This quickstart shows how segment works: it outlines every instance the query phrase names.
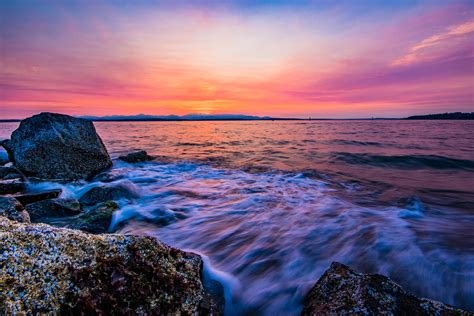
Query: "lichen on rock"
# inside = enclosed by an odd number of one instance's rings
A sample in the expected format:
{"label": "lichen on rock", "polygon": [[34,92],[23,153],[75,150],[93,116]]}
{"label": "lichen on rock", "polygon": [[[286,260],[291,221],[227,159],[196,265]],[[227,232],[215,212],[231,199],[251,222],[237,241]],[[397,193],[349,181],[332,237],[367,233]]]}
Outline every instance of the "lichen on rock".
{"label": "lichen on rock", "polygon": [[150,237],[144,237],[117,235],[92,235],[71,229],[57,228],[43,224],[25,224],[12,221],[4,217],[0,217],[0,296],[0,309],[8,314],[26,313],[30,314],[43,313],[72,314],[123,314],[162,315],[179,313],[184,314],[216,314],[215,305],[203,287],[201,280],[202,259],[197,255],[172,248]]}

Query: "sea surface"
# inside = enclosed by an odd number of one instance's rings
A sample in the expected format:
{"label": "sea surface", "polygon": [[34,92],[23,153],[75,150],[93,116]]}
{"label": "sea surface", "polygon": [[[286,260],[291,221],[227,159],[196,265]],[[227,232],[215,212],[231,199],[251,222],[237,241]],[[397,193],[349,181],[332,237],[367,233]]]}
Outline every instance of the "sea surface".
{"label": "sea surface", "polygon": [[[141,196],[132,202],[121,201],[119,211],[114,214],[113,224],[120,232],[155,236],[174,247],[195,251],[206,256],[206,273],[224,283],[226,294],[226,310],[227,314],[296,315],[301,311],[303,297],[333,260],[345,263],[360,271],[387,275],[414,294],[474,310],[474,121],[376,121],[275,121],[177,122],[96,122],[96,128],[113,158],[130,151],[142,149],[158,157],[155,162],[130,164],[115,160],[113,168],[91,182],[63,186],[65,197],[78,197],[92,186],[122,184],[136,191]],[[0,123],[0,138],[7,138],[19,123]],[[61,186],[57,184],[32,185],[32,189]]]}

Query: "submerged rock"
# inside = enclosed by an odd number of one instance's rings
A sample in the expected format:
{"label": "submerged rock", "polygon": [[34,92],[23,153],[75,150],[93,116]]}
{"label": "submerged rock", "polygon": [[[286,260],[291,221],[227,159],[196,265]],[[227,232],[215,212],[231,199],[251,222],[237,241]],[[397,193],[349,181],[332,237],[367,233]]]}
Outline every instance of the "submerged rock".
{"label": "submerged rock", "polygon": [[54,218],[70,216],[76,215],[80,213],[82,209],[80,203],[75,199],[71,199],[55,198],[32,203],[27,205],[26,210],[29,214],[32,222],[41,222],[45,218]]}
{"label": "submerged rock", "polygon": [[0,308],[7,314],[32,314],[43,313],[75,315],[106,314],[126,315],[215,314],[215,304],[204,288],[201,281],[202,259],[197,255],[172,248],[150,237],[144,237],[113,235],[92,235],[70,229],[58,228],[43,224],[22,224],[0,217],[0,291]]}
{"label": "submerged rock", "polygon": [[21,203],[21,204],[25,206],[29,204],[49,199],[53,199],[58,197],[61,194],[62,190],[60,189],[51,189],[53,190],[49,190],[40,192],[30,193],[26,193],[13,196]]}
{"label": "submerged rock", "polygon": [[88,120],[76,118],[65,115],[50,113],[42,113],[23,120],[17,130],[12,133],[11,139],[3,142],[2,144],[8,152],[11,160],[25,175],[50,180],[66,180],[85,179],[112,165],[110,158],[104,145],[97,133],[92,122]]}
{"label": "submerged rock", "polygon": [[112,200],[126,199],[130,200],[137,197],[137,194],[130,188],[124,184],[117,184],[119,185],[107,186],[102,186],[94,187],[85,193],[79,200],[82,205],[88,206],[107,201]]}
{"label": "submerged rock", "polygon": [[24,191],[26,187],[25,183],[22,181],[18,179],[11,179],[7,180],[0,180],[0,195],[9,194],[13,194]]}
{"label": "submerged rock", "polygon": [[68,226],[72,228],[96,234],[107,233],[111,224],[112,218],[112,214],[118,209],[118,205],[112,201],[108,201],[106,202],[100,203],[77,218]]}
{"label": "submerged rock", "polygon": [[424,298],[419,298],[407,292],[392,280],[382,275],[357,273],[341,263],[333,262],[330,267],[321,277],[306,297],[302,315],[425,315],[473,315],[473,314],[442,303]]}
{"label": "submerged rock", "polygon": [[[10,219],[15,221],[29,223],[30,219],[29,214],[24,210],[22,205],[14,198],[10,197],[0,197],[0,216],[4,216]],[[1,309],[1,304],[0,307]]]}
{"label": "submerged rock", "polygon": [[151,155],[150,157],[146,151],[136,151],[138,152],[133,152],[128,154],[124,156],[120,156],[119,159],[126,162],[131,163],[143,162],[152,160],[153,158]]}

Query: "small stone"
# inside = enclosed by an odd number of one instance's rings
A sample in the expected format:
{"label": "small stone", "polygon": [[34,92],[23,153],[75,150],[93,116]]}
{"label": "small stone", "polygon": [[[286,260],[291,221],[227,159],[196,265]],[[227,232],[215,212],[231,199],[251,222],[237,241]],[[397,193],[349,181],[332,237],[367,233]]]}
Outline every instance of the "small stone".
{"label": "small stone", "polygon": [[126,162],[131,163],[143,162],[152,160],[153,158],[151,155],[150,157],[146,151],[136,151],[138,152],[133,152],[128,154],[124,156],[120,156],[119,159]]}
{"label": "small stone", "polygon": [[21,203],[21,204],[25,206],[32,203],[38,202],[44,200],[57,198],[60,195],[62,191],[61,189],[52,189],[54,190],[50,190],[34,193],[26,193],[13,196]]}
{"label": "small stone", "polygon": [[13,194],[24,191],[26,186],[24,182],[20,180],[16,179],[11,179],[7,180],[0,180],[0,195],[9,194]]}
{"label": "small stone", "polygon": [[32,203],[27,205],[26,208],[30,216],[32,222],[41,222],[45,218],[54,218],[71,216],[76,215],[80,213],[82,209],[80,204],[78,200],[74,199],[69,199],[55,198]]}
{"label": "small stone", "polygon": [[30,221],[29,214],[24,210],[22,205],[14,198],[10,197],[4,197],[0,196],[0,216],[4,216],[10,219],[15,221],[29,223]]}

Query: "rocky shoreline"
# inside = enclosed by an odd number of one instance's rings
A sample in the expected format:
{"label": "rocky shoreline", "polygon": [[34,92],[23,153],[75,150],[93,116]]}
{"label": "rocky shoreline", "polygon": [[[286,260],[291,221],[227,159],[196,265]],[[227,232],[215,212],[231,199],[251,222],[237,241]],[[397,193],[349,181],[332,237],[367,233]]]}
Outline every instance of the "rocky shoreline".
{"label": "rocky shoreline", "polygon": [[[112,165],[110,157],[92,122],[60,114],[42,113],[22,121],[10,139],[0,143],[8,151],[8,160],[1,156],[0,177],[0,310],[5,314],[27,313],[82,314],[150,314],[155,315],[178,314],[217,315],[224,313],[223,294],[205,288],[202,277],[203,262],[199,255],[172,248],[153,238],[113,234],[109,230],[113,214],[119,207],[117,200],[133,200],[136,193],[124,186],[98,186],[91,188],[77,200],[61,197],[61,190],[28,192],[28,182],[56,181],[63,182],[86,181]],[[469,312],[427,299],[420,299],[406,292],[398,284],[383,276],[358,273],[339,263],[333,263],[307,295],[302,315],[362,314],[473,315]],[[128,163],[139,163],[154,159],[143,151],[118,157]]]}

